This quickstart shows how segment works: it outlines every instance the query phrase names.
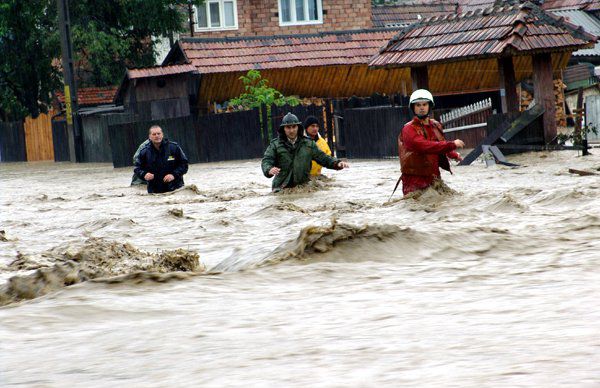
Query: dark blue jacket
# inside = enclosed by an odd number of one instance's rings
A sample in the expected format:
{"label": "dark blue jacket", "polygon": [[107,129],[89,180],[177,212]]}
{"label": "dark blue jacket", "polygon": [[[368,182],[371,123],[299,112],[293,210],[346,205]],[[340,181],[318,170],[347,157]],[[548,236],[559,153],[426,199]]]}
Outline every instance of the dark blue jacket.
{"label": "dark blue jacket", "polygon": [[[154,179],[148,182],[148,193],[161,193],[175,190],[184,186],[183,175],[188,171],[188,160],[182,149],[178,144],[167,139],[163,139],[158,151],[151,142],[141,150],[139,157],[135,164],[134,174],[143,179],[147,172],[154,174]],[[163,178],[168,174],[172,174],[176,179],[168,183],[163,182]]]}

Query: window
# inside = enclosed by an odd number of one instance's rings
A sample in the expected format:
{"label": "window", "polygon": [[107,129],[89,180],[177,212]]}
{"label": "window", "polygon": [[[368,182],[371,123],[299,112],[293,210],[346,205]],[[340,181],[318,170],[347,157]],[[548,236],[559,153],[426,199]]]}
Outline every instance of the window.
{"label": "window", "polygon": [[194,7],[195,23],[194,31],[200,31],[238,29],[237,20],[237,11],[236,0],[206,0],[203,6]]}
{"label": "window", "polygon": [[314,24],[318,24],[322,23],[322,0],[279,0],[279,11],[280,25],[291,25]]}

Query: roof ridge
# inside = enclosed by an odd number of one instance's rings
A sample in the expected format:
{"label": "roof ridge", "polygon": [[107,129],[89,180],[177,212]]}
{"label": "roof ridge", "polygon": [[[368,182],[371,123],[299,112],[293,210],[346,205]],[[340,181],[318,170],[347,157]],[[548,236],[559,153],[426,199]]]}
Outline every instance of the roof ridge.
{"label": "roof ridge", "polygon": [[351,35],[363,33],[386,32],[395,30],[399,30],[402,28],[394,27],[379,27],[381,28],[360,29],[354,30],[332,31],[326,31],[308,34],[296,34],[274,35],[256,36],[234,37],[212,38],[181,37],[179,41],[183,43],[211,43],[245,41],[263,40],[284,39],[290,39],[307,38],[328,36]]}
{"label": "roof ridge", "polygon": [[130,70],[144,70],[158,68],[172,67],[179,66],[184,66],[191,65],[191,62],[187,62],[185,63],[170,64],[164,65],[160,65],[160,64],[148,66],[126,67],[128,68],[125,69]]}

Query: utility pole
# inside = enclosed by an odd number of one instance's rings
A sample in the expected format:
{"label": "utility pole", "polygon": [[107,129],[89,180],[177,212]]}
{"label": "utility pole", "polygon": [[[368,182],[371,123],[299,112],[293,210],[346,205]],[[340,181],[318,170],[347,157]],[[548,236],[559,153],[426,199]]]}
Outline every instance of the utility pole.
{"label": "utility pole", "polygon": [[188,0],[188,13],[189,17],[190,35],[192,37],[194,37],[194,28],[193,13],[192,0]]}
{"label": "utility pole", "polygon": [[81,132],[77,114],[78,110],[77,93],[77,88],[74,75],[73,53],[71,39],[71,31],[69,11],[68,0],[57,0],[58,13],[59,19],[59,26],[61,41],[62,62],[64,82],[64,91],[66,110],[67,131],[69,146],[70,162],[78,162],[81,158]]}

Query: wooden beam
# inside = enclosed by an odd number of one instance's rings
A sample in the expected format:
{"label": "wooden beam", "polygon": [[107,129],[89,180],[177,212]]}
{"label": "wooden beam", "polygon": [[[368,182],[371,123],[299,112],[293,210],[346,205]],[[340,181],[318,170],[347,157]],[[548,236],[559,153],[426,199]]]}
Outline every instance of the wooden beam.
{"label": "wooden beam", "polygon": [[541,104],[545,111],[543,115],[544,138],[546,143],[553,141],[557,135],[556,112],[553,79],[553,72],[551,54],[545,53],[540,54],[536,54],[532,56],[533,77],[534,87],[534,97],[537,104]]}
{"label": "wooden beam", "polygon": [[498,59],[498,64],[502,110],[503,113],[514,112],[519,112],[519,100],[517,95],[515,73],[512,57],[504,57]]}
{"label": "wooden beam", "polygon": [[429,82],[427,66],[420,67],[411,67],[411,71],[412,87],[413,92],[418,89],[425,89],[429,90]]}

